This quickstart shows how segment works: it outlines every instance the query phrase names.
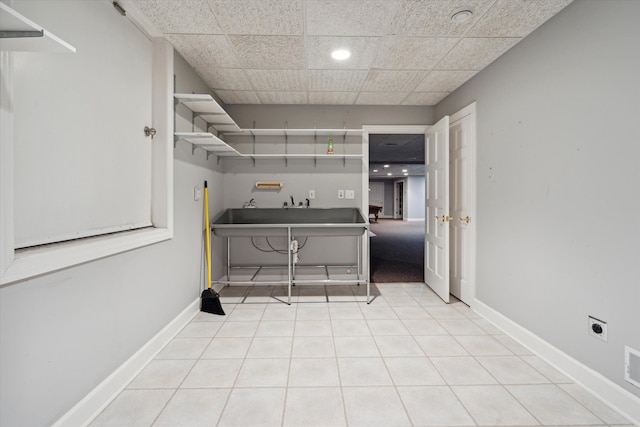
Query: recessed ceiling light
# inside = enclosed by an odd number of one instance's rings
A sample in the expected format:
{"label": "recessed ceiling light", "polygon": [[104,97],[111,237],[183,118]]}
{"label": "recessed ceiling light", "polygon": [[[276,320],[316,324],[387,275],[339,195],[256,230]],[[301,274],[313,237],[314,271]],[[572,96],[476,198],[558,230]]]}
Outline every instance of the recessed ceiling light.
{"label": "recessed ceiling light", "polygon": [[408,176],[409,174],[408,173],[404,173],[404,176]]}
{"label": "recessed ceiling light", "polygon": [[350,51],[346,49],[337,49],[332,52],[331,55],[335,60],[344,60],[348,59],[351,55]]}
{"label": "recessed ceiling light", "polygon": [[402,169],[402,172],[406,172],[405,173],[409,171],[406,169]]}
{"label": "recessed ceiling light", "polygon": [[389,166],[391,165],[386,164],[382,167],[387,168],[391,167]]}
{"label": "recessed ceiling light", "polygon": [[390,173],[387,173],[388,176],[392,176],[392,173],[388,172]]}
{"label": "recessed ceiling light", "polygon": [[376,169],[374,169],[373,172],[378,172],[378,170]]}
{"label": "recessed ceiling light", "polygon": [[461,23],[465,22],[471,18],[473,14],[473,10],[472,10],[468,8],[462,8],[454,11],[451,16],[451,20],[456,23]]}

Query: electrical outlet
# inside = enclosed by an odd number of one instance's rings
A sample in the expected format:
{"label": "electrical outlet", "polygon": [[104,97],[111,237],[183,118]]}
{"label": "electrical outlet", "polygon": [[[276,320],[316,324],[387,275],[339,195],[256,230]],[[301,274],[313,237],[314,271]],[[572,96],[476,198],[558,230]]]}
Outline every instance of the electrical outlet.
{"label": "electrical outlet", "polygon": [[601,340],[607,343],[607,323],[591,316],[588,316],[588,333],[592,336]]}
{"label": "electrical outlet", "polygon": [[354,199],[355,197],[355,191],[353,190],[346,190],[345,193],[345,198],[348,199]]}
{"label": "electrical outlet", "polygon": [[194,201],[199,201],[202,195],[202,191],[198,186],[194,187]]}
{"label": "electrical outlet", "polygon": [[345,191],[343,190],[338,190],[338,198],[340,199],[344,199],[345,197]]}
{"label": "electrical outlet", "polygon": [[309,190],[308,198],[311,199],[315,199],[315,190]]}

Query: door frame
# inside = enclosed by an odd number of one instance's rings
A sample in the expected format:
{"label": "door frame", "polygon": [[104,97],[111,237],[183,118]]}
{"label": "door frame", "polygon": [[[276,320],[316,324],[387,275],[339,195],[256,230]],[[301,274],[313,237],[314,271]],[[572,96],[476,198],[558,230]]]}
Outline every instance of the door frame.
{"label": "door frame", "polygon": [[[368,212],[369,196],[367,189],[369,184],[369,134],[376,134],[384,133],[393,134],[425,134],[427,130],[432,125],[363,125],[362,144],[362,151],[363,155],[362,166],[362,204],[361,208],[362,212]],[[470,191],[472,192],[471,200],[471,215],[472,219],[477,219],[477,116],[476,101],[450,115],[450,123],[458,120],[465,115],[471,114],[473,119],[472,128],[472,138],[471,163],[472,183]],[[476,284],[477,233],[477,221],[472,233],[473,242],[470,246],[474,252],[471,257],[470,278],[473,298],[467,302],[472,308],[475,303]],[[370,282],[370,272],[369,237],[365,234],[362,238],[364,252],[363,267],[367,278]]]}
{"label": "door frame", "polygon": [[[367,189],[369,188],[369,134],[425,134],[430,125],[362,125],[362,152],[363,156],[362,161],[362,198],[361,211],[368,214],[369,196]],[[367,281],[370,281],[370,263],[369,238],[366,232],[362,237],[363,251],[363,270],[366,274]]]}
{"label": "door frame", "polygon": [[[394,206],[393,219],[398,219],[405,220],[405,216],[404,213],[406,200],[404,200],[404,194],[406,191],[407,181],[408,180],[404,179],[393,180],[394,188]],[[399,191],[400,184],[402,184],[402,191]],[[402,209],[400,209],[401,206],[400,201],[402,197]]]}

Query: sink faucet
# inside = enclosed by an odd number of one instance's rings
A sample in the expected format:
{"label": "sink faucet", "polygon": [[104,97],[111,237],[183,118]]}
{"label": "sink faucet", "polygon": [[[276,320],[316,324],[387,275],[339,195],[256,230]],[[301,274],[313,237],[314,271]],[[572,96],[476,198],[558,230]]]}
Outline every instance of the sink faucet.
{"label": "sink faucet", "polygon": [[244,204],[244,208],[256,208],[255,199],[251,199],[249,202]]}
{"label": "sink faucet", "polygon": [[306,207],[309,208],[310,206],[310,201],[307,197],[306,202]]}
{"label": "sink faucet", "polygon": [[293,196],[290,196],[291,204],[291,206],[295,206],[295,204]]}

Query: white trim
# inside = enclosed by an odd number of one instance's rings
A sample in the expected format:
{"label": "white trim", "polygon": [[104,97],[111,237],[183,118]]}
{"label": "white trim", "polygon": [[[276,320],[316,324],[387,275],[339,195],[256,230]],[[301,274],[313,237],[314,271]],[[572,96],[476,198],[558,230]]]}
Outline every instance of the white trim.
{"label": "white trim", "polygon": [[[152,195],[151,218],[154,228],[149,228],[52,244],[33,249],[15,250],[13,211],[14,206],[13,187],[13,113],[3,107],[0,111],[1,124],[0,139],[2,168],[0,172],[1,189],[0,196],[0,228],[2,235],[0,266],[0,286],[9,284],[79,264],[170,239],[173,237],[173,47],[163,38],[153,38],[153,125],[157,131],[152,143]],[[2,87],[8,91],[2,95],[11,96],[11,55],[2,51],[0,58],[4,79]]]}
{"label": "white trim", "polygon": [[14,171],[13,122],[13,113],[10,107],[10,103],[13,98],[12,76],[13,72],[12,59],[12,53],[0,51],[0,237],[0,278],[2,278],[13,261],[14,255],[14,209],[13,205],[14,195]]}
{"label": "white trim", "polygon": [[102,412],[113,399],[126,387],[128,383],[140,373],[144,368],[166,345],[172,339],[195,317],[200,310],[200,297],[193,302],[139,350],[96,387],[64,415],[54,423],[52,427],[67,427],[86,426]]}
{"label": "white trim", "polygon": [[414,222],[425,221],[425,220],[424,216],[423,218],[404,218],[403,220],[407,222]]}
{"label": "white trim", "polygon": [[170,239],[172,235],[168,229],[160,228],[150,228],[139,230],[127,231],[120,234],[99,236],[76,241],[64,242],[42,247],[15,251],[13,262],[3,275],[1,284],[4,285],[34,277],[83,263]]}
{"label": "white trim", "polygon": [[541,338],[476,298],[472,309],[541,358],[578,384],[582,385],[601,400],[628,418],[636,424],[640,426],[640,398],[634,395],[612,381],[553,346]]}

